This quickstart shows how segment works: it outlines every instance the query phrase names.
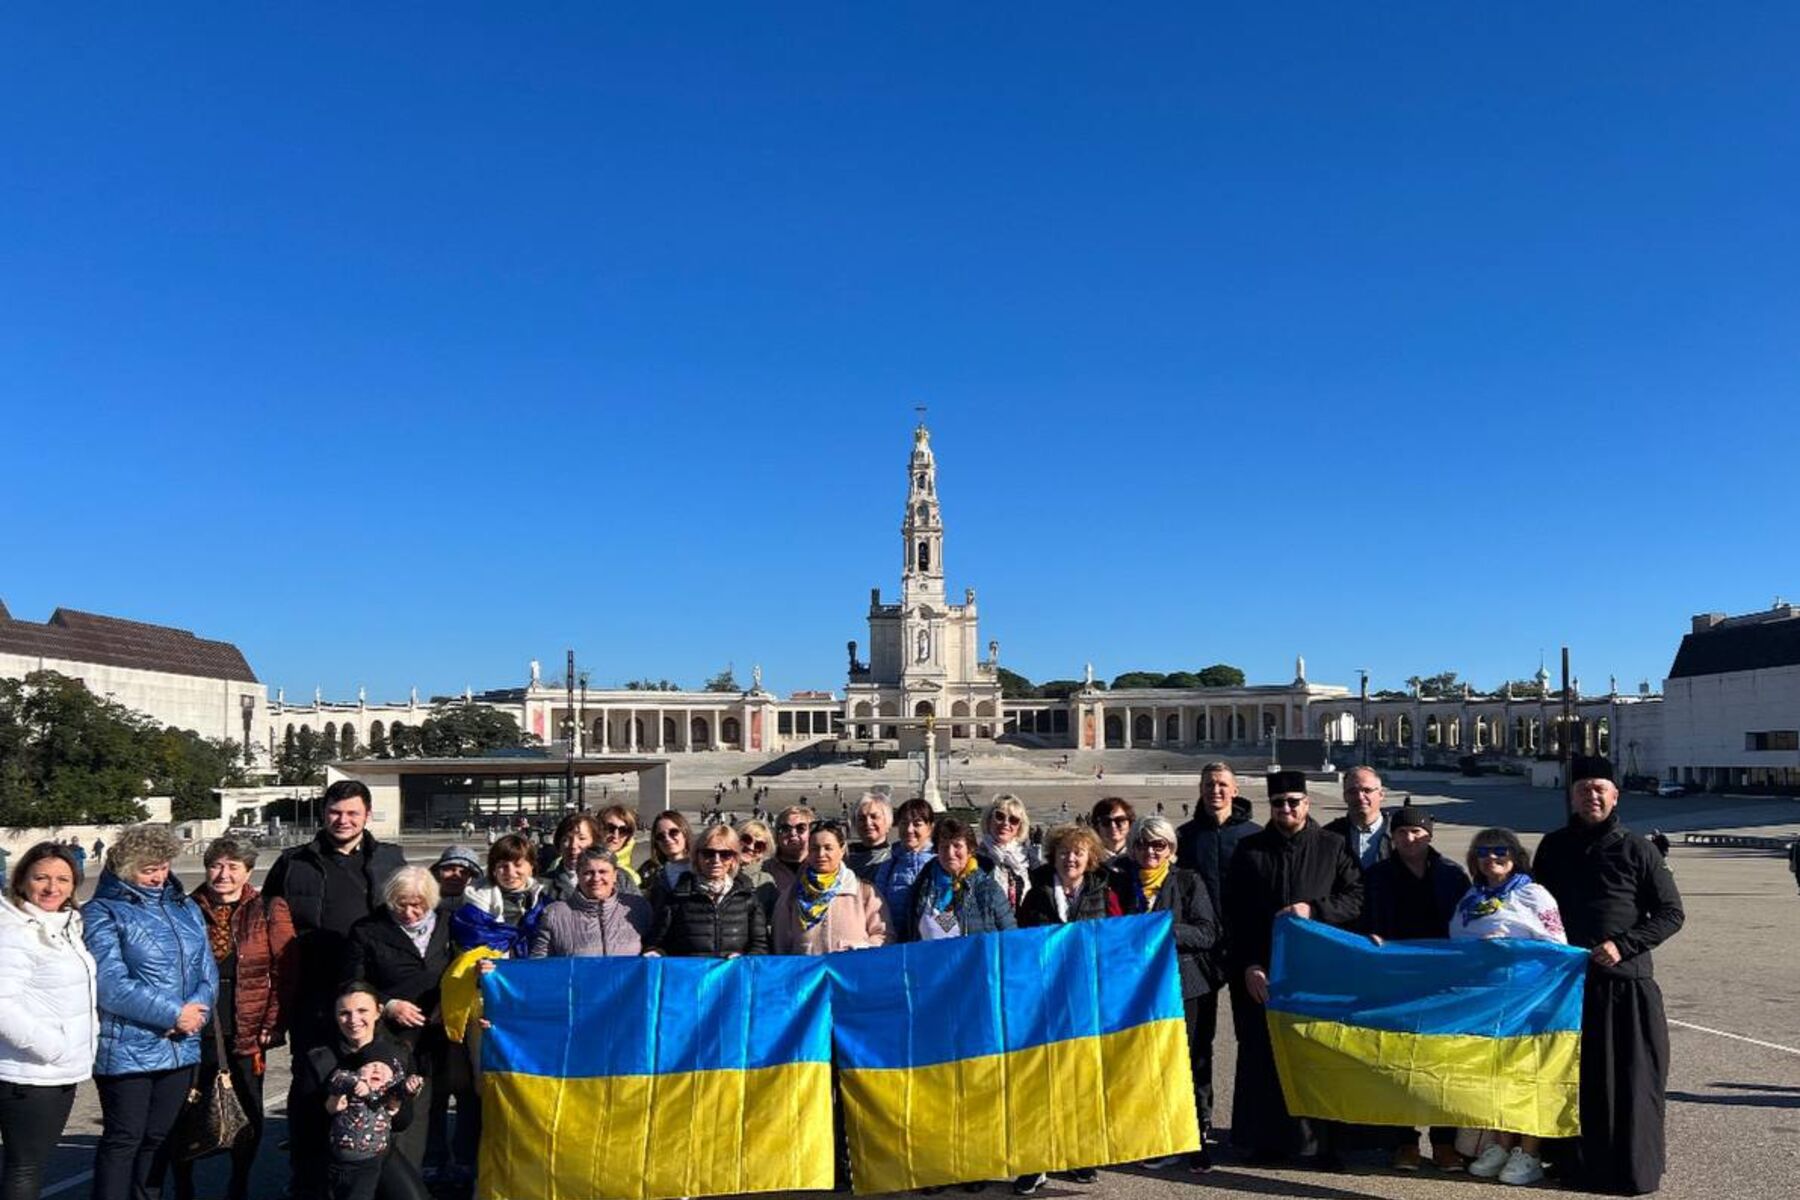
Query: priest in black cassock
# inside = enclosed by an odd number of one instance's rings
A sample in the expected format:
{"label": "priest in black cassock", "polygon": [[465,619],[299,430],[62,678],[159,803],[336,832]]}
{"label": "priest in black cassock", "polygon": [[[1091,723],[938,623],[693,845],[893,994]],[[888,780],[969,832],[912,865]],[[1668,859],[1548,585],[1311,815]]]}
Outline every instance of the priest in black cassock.
{"label": "priest in black cassock", "polygon": [[1267,827],[1240,840],[1226,876],[1224,914],[1229,933],[1230,977],[1238,1051],[1232,1113],[1232,1143],[1259,1161],[1297,1156],[1328,1166],[1335,1154],[1324,1123],[1295,1118],[1288,1114],[1275,1063],[1267,1022],[1268,977],[1275,920],[1281,913],[1347,927],[1358,920],[1363,900],[1362,873],[1344,838],[1321,828],[1310,816],[1306,777],[1300,771],[1276,771],[1267,776],[1270,809]]}
{"label": "priest in black cassock", "polygon": [[1628,1196],[1656,1191],[1665,1161],[1665,1093],[1670,1051],[1662,994],[1653,977],[1651,950],[1682,928],[1685,912],[1671,871],[1656,848],[1621,825],[1616,811],[1619,795],[1608,759],[1583,756],[1572,761],[1570,776],[1570,815],[1566,826],[1545,835],[1535,857],[1534,879],[1556,897],[1570,944],[1590,951],[1583,1010],[1580,1095],[1582,1184],[1597,1191]]}

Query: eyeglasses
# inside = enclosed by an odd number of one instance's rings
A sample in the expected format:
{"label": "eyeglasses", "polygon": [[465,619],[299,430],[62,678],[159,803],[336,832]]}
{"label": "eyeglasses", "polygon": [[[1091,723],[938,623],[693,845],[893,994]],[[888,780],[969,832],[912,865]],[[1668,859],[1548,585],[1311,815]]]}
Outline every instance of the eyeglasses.
{"label": "eyeglasses", "polygon": [[673,840],[681,838],[682,834],[680,829],[672,826],[660,829],[656,831],[655,835],[658,839],[669,840]]}
{"label": "eyeglasses", "polygon": [[717,861],[729,861],[738,858],[738,852],[730,849],[712,848],[701,849],[699,854],[702,859]]}
{"label": "eyeglasses", "polygon": [[1308,801],[1305,796],[1299,797],[1270,797],[1269,802],[1272,809],[1297,809]]}
{"label": "eyeglasses", "polygon": [[997,825],[1018,826],[1021,822],[1020,818],[1011,814],[1005,813],[997,813],[992,816],[992,822]]}
{"label": "eyeglasses", "polygon": [[604,830],[608,835],[623,836],[630,836],[634,831],[632,827],[628,825],[616,823],[605,823]]}
{"label": "eyeglasses", "polygon": [[1512,848],[1505,846],[1480,846],[1472,848],[1472,854],[1478,858],[1486,858],[1507,859],[1512,856]]}
{"label": "eyeglasses", "polygon": [[1143,850],[1160,853],[1168,853],[1171,849],[1170,843],[1159,839],[1146,841],[1141,844]]}
{"label": "eyeglasses", "polygon": [[1112,826],[1119,826],[1130,825],[1132,817],[1122,814],[1116,814],[1109,817],[1105,818],[1105,823]]}
{"label": "eyeglasses", "polygon": [[768,848],[768,842],[762,839],[752,838],[741,838],[744,849],[751,852],[765,852]]}
{"label": "eyeglasses", "polygon": [[806,835],[810,828],[809,823],[789,823],[778,825],[777,830],[777,835],[783,837],[801,837]]}

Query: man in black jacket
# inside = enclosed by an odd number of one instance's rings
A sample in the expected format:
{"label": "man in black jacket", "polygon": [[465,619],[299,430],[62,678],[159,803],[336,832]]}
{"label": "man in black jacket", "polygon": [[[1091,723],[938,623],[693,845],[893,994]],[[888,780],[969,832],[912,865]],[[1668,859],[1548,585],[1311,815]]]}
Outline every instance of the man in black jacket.
{"label": "man in black jacket", "polygon": [[1242,840],[1262,828],[1251,819],[1251,804],[1239,796],[1235,772],[1224,762],[1211,762],[1202,767],[1200,801],[1195,817],[1177,829],[1177,865],[1200,876],[1221,926],[1219,939],[1200,962],[1210,989],[1196,1001],[1196,1019],[1190,1031],[1190,1052],[1203,1132],[1211,1130],[1213,1102],[1213,1047],[1217,1031],[1219,989],[1229,981],[1227,942],[1225,934],[1224,881],[1234,852]]}
{"label": "man in black jacket", "polygon": [[[1431,847],[1435,821],[1429,809],[1405,805],[1392,814],[1389,822],[1393,849],[1391,856],[1375,864],[1364,873],[1364,909],[1358,928],[1379,942],[1449,938],[1450,920],[1472,883],[1466,871]],[[1428,1130],[1433,1162],[1439,1169],[1452,1172],[1465,1170],[1465,1164],[1455,1148],[1456,1128],[1432,1127]],[[1404,1129],[1392,1165],[1399,1170],[1417,1170],[1420,1165],[1417,1130]]]}
{"label": "man in black jacket", "polygon": [[1275,919],[1283,914],[1342,927],[1354,926],[1364,903],[1362,874],[1343,839],[1310,820],[1306,777],[1300,771],[1278,771],[1268,775],[1270,825],[1240,841],[1226,878],[1224,916],[1229,935],[1233,1020],[1239,1046],[1234,1090],[1232,1143],[1263,1160],[1298,1155],[1328,1166],[1333,1152],[1320,1125],[1287,1114],[1265,1016]]}
{"label": "man in black jacket", "polygon": [[[284,851],[269,872],[262,894],[286,899],[294,921],[299,966],[298,987],[288,1021],[296,1060],[314,1047],[331,1043],[337,1034],[332,1008],[345,964],[350,928],[381,906],[381,890],[389,875],[406,864],[400,847],[381,843],[366,828],[373,802],[368,788],[358,780],[341,780],[328,786],[322,800],[323,827],[313,841]],[[321,1193],[324,1181],[321,1159],[310,1151],[313,1119],[323,1124],[323,1109],[298,1097],[290,1087],[288,1115],[302,1127],[291,1137],[292,1195],[303,1200]]]}
{"label": "man in black jacket", "polygon": [[1372,767],[1357,766],[1343,774],[1342,789],[1347,815],[1328,823],[1325,829],[1343,838],[1354,857],[1365,871],[1389,857],[1392,850],[1391,830],[1383,809],[1385,794],[1383,781]]}
{"label": "man in black jacket", "polygon": [[1545,835],[1536,854],[1534,877],[1557,901],[1570,944],[1590,950],[1584,995],[1580,1094],[1581,1164],[1586,1186],[1608,1194],[1641,1194],[1657,1190],[1665,1162],[1665,1091],[1670,1052],[1662,994],[1653,977],[1651,950],[1682,928],[1685,917],[1680,895],[1666,862],[1648,842],[1622,826],[1615,811],[1619,796],[1608,759],[1578,756],[1570,766],[1571,815],[1566,826]]}

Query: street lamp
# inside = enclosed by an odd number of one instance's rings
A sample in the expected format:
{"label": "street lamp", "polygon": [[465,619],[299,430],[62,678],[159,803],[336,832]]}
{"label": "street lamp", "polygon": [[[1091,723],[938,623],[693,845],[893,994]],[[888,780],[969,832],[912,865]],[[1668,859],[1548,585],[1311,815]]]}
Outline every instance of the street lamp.
{"label": "street lamp", "polygon": [[249,693],[240,694],[240,709],[244,735],[243,744],[244,763],[247,767],[253,765],[252,727],[255,709],[255,697]]}

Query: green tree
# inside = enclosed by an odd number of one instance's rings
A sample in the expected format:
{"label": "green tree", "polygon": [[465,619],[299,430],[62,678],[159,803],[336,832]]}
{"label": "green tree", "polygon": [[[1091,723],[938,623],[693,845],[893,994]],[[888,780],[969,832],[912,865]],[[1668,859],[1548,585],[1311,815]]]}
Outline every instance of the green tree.
{"label": "green tree", "polygon": [[420,753],[420,729],[401,722],[394,722],[389,728],[387,733],[389,756],[393,758],[419,757]]}
{"label": "green tree", "polygon": [[278,781],[283,785],[320,784],[324,782],[324,765],[336,757],[337,747],[328,743],[321,734],[304,727],[295,735],[290,746],[286,739],[275,763]]}
{"label": "green tree", "polygon": [[1151,671],[1130,671],[1122,674],[1113,679],[1110,686],[1112,690],[1141,689],[1163,687],[1166,676],[1162,673]]}
{"label": "green tree", "polygon": [[681,690],[677,684],[667,679],[655,680],[646,678],[627,682],[624,686],[626,690],[639,691],[658,691],[671,692]]}
{"label": "green tree", "polygon": [[[1049,699],[1066,699],[1070,696],[1083,690],[1086,685],[1082,680],[1066,679],[1047,680],[1037,686],[1037,693],[1040,698]],[[1104,691],[1104,684],[1097,682],[1096,688]]]}
{"label": "green tree", "polygon": [[1216,663],[1203,668],[1197,675],[1203,687],[1242,687],[1247,683],[1244,671],[1238,667],[1222,663]]}
{"label": "green tree", "polygon": [[732,665],[728,664],[722,671],[707,679],[702,689],[707,692],[730,693],[739,693],[743,691],[735,679]]}
{"label": "green tree", "polygon": [[369,744],[369,752],[372,757],[380,759],[385,759],[389,757],[387,733],[378,721],[371,729]]}
{"label": "green tree", "polygon": [[1444,698],[1459,694],[1462,686],[1455,671],[1446,671],[1430,676],[1410,676],[1406,681],[1409,686],[1418,690],[1420,696],[1427,699]]}
{"label": "green tree", "polygon": [[1197,672],[1177,671],[1166,675],[1161,686],[1171,688],[1192,689],[1206,686]]}
{"label": "green tree", "polygon": [[420,752],[426,757],[475,757],[497,749],[514,749],[529,744],[513,715],[482,705],[457,703],[438,706],[420,727]]}
{"label": "green tree", "polygon": [[1027,677],[1001,666],[996,672],[1001,686],[1001,694],[1003,698],[1015,699],[1036,698],[1041,694]]}
{"label": "green tree", "polygon": [[1537,679],[1520,679],[1501,683],[1492,693],[1497,696],[1502,696],[1506,693],[1509,684],[1514,698],[1540,699],[1542,689]]}

